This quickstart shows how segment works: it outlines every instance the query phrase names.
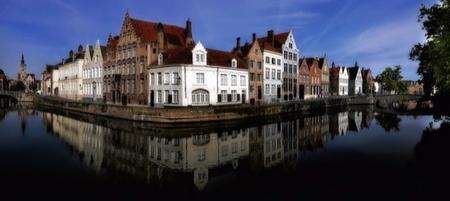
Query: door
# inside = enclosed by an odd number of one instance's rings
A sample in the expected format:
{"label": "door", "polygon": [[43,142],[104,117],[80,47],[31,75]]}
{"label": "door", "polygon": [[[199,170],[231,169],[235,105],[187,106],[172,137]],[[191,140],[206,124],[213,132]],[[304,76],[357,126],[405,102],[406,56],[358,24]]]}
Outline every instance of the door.
{"label": "door", "polygon": [[305,96],[305,86],[304,85],[300,85],[299,90],[299,96],[301,100],[304,100]]}
{"label": "door", "polygon": [[281,97],[281,87],[278,87],[277,90],[277,98],[280,99]]}
{"label": "door", "polygon": [[257,90],[258,95],[257,93],[258,100],[261,100],[262,98],[262,87],[260,86],[258,86],[258,92]]}
{"label": "door", "polygon": [[154,107],[154,100],[155,96],[154,98],[155,95],[153,90],[151,90],[150,95],[150,106],[153,107]]}

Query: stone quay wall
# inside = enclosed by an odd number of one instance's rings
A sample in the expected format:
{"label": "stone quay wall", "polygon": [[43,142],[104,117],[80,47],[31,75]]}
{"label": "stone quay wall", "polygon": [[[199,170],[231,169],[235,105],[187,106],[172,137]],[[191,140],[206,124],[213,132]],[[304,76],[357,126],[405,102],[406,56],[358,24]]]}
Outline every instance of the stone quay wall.
{"label": "stone quay wall", "polygon": [[38,97],[36,102],[38,107],[63,110],[103,116],[134,121],[161,123],[175,123],[208,122],[234,120],[275,115],[286,113],[297,113],[304,114],[325,111],[330,108],[345,107],[352,105],[371,105],[376,104],[385,105],[389,105],[398,100],[409,100],[414,98],[399,95],[397,96],[362,96],[334,97],[310,100],[289,102],[255,106],[247,104],[241,105],[212,106],[200,107],[177,107],[151,108],[147,106],[127,106],[108,104],[82,102],[52,97]]}

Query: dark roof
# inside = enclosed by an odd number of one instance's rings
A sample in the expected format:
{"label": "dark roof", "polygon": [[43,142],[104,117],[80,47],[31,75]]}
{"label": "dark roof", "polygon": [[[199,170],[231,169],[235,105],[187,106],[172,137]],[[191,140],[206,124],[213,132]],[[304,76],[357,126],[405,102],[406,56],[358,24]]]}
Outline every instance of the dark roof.
{"label": "dark roof", "polygon": [[289,34],[289,32],[283,32],[285,33],[274,34],[274,41],[273,45],[270,43],[268,37],[259,38],[258,41],[262,49],[272,51],[281,53],[282,51],[282,46],[285,42],[286,41]]}
{"label": "dark roof", "polygon": [[341,69],[341,67],[334,67],[330,68],[330,74],[337,75],[339,75],[339,73]]}
{"label": "dark roof", "polygon": [[[221,66],[226,67],[231,67],[231,61],[234,57],[237,60],[238,68],[246,68],[245,62],[235,53],[212,49],[207,48],[207,65]],[[174,48],[170,49],[163,53],[163,65],[172,64],[192,64],[192,51],[193,47],[183,47],[179,48]],[[156,60],[152,65],[158,64]]]}
{"label": "dark roof", "polygon": [[182,45],[186,45],[186,41],[185,40],[186,36],[186,32],[184,28],[178,26],[166,24],[152,22],[140,20],[132,18],[130,18],[132,26],[136,32],[136,34],[144,40],[147,41],[153,41],[157,40],[158,26],[158,25],[162,25],[164,34],[170,44]]}
{"label": "dark roof", "polygon": [[349,75],[349,79],[351,80],[355,80],[359,69],[361,68],[358,67],[349,67],[348,69]]}

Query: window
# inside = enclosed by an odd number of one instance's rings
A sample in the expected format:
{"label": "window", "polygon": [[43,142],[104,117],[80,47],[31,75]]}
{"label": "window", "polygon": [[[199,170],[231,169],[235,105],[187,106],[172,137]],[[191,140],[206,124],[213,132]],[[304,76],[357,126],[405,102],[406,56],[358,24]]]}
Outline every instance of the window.
{"label": "window", "polygon": [[272,64],[275,65],[276,63],[276,59],[274,58],[272,58]]}
{"label": "window", "polygon": [[291,43],[289,43],[289,48],[292,48],[293,46],[293,44]]}
{"label": "window", "polygon": [[293,58],[293,60],[297,61],[297,54],[294,53]]}
{"label": "window", "polygon": [[265,84],[265,89],[264,87],[265,94],[270,94],[270,85],[269,84]]}
{"label": "window", "polygon": [[253,68],[254,68],[254,64],[255,62],[256,61],[252,60],[250,62],[250,67]]}
{"label": "window", "polygon": [[221,74],[220,78],[221,76],[221,85],[224,86],[228,85],[227,82],[227,75],[225,74]]}
{"label": "window", "polygon": [[231,75],[231,85],[233,86],[237,86],[237,76],[235,75]]}
{"label": "window", "polygon": [[206,157],[205,150],[203,149],[198,149],[197,151],[197,155],[198,161],[204,161]]}
{"label": "window", "polygon": [[162,103],[162,91],[160,90],[158,90],[157,99],[157,103]]}
{"label": "window", "polygon": [[179,76],[178,72],[173,72],[172,83],[172,84],[177,85],[179,84]]}
{"label": "window", "polygon": [[281,59],[277,59],[277,65],[280,66],[281,66]]}
{"label": "window", "polygon": [[173,98],[172,96],[173,100],[173,103],[178,104],[179,102],[179,91],[178,90],[174,90],[173,93]]}
{"label": "window", "polygon": [[281,80],[281,70],[277,70],[277,79],[280,80]]}
{"label": "window", "polygon": [[158,81],[157,79],[158,85],[162,85],[162,75],[163,74],[159,73],[158,72],[157,77]]}
{"label": "window", "polygon": [[164,76],[164,84],[167,85],[170,83],[170,73],[165,73]]}
{"label": "window", "polygon": [[163,56],[161,52],[158,56],[158,65],[162,65],[163,63]]}
{"label": "window", "polygon": [[236,68],[237,67],[237,63],[236,59],[232,59],[231,66],[231,67]]}
{"label": "window", "polygon": [[292,56],[293,56],[291,52],[289,52],[289,60],[292,60]]}
{"label": "window", "polygon": [[249,79],[250,81],[254,81],[255,80],[254,77],[254,73],[250,73],[249,75]]}
{"label": "window", "polygon": [[196,78],[197,84],[204,84],[204,73],[196,73]]}
{"label": "window", "polygon": [[195,105],[200,105],[209,104],[209,92],[203,89],[197,89],[192,92],[192,104]]}
{"label": "window", "polygon": [[276,75],[276,70],[274,69],[272,69],[272,79],[275,79]]}
{"label": "window", "polygon": [[284,63],[284,72],[285,72],[289,71],[287,70],[288,64],[286,63]]}
{"label": "window", "polygon": [[170,91],[169,90],[165,90],[165,98],[164,102],[167,103],[169,103],[169,99]]}
{"label": "window", "polygon": [[289,64],[289,73],[292,73],[292,64]]}
{"label": "window", "polygon": [[262,62],[258,62],[257,64],[259,69],[263,68],[262,67]]}
{"label": "window", "polygon": [[196,62],[200,62],[200,54],[196,54]]}
{"label": "window", "polygon": [[283,56],[284,54],[284,59],[287,59],[288,58],[287,53],[287,51],[284,51],[284,52]]}
{"label": "window", "polygon": [[270,79],[270,69],[268,68],[266,68],[265,73],[265,77],[266,79]]}
{"label": "window", "polygon": [[270,59],[271,58],[267,57],[265,58],[265,62],[269,64],[270,63]]}
{"label": "window", "polygon": [[245,86],[245,82],[246,84],[245,80],[246,82],[245,76],[240,76],[240,86]]}
{"label": "window", "polygon": [[276,85],[274,84],[272,84],[271,92],[272,94],[276,94]]}
{"label": "window", "polygon": [[225,90],[221,90],[221,91],[218,97],[218,102],[227,102],[226,98],[227,94],[227,91]]}
{"label": "window", "polygon": [[232,97],[232,101],[235,102],[237,101],[237,91],[236,90],[232,90],[231,93]]}

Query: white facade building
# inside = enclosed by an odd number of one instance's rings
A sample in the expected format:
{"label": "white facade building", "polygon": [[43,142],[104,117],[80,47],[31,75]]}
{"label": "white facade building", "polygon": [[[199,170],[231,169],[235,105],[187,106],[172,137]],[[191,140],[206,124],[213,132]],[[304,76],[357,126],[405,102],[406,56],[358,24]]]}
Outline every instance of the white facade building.
{"label": "white facade building", "polygon": [[82,86],[83,82],[82,75],[82,69],[84,61],[84,55],[81,47],[78,49],[82,51],[79,51],[73,55],[72,51],[69,57],[64,63],[59,66],[58,73],[58,79],[59,77],[58,84],[59,96],[65,98],[75,100],[81,100],[83,97],[83,93]]}
{"label": "white facade building", "polygon": [[263,65],[263,98],[264,102],[269,103],[277,102],[281,101],[281,96],[282,78],[283,74],[282,69],[283,71],[282,64],[282,54],[280,53],[268,50],[263,50],[263,56],[264,60]]}
{"label": "white facade building", "polygon": [[357,67],[348,68],[349,78],[349,95],[359,95],[363,93],[363,85],[362,70],[361,68],[356,66]]}
{"label": "white facade building", "polygon": [[149,69],[149,106],[199,106],[247,103],[249,99],[248,92],[249,83],[247,71],[237,57],[230,53],[209,49],[205,49],[200,42],[193,48],[185,48],[169,50],[164,54],[160,54],[156,65],[152,65]]}
{"label": "white facade building", "polygon": [[58,69],[54,69],[52,70],[51,81],[51,89],[52,93],[54,96],[58,96],[59,94],[59,71]]}
{"label": "white facade building", "polygon": [[[282,73],[283,81],[283,100],[297,100],[298,98],[297,84],[298,72],[298,68],[299,50],[295,41],[293,33],[291,29],[288,33],[279,34],[282,42],[284,39],[284,44],[282,45],[283,59],[283,69]],[[284,35],[288,35],[285,38]]]}
{"label": "white facade building", "polygon": [[98,39],[94,47],[87,45],[86,50],[84,57],[83,69],[82,73],[83,79],[83,96],[85,100],[93,101],[97,101],[101,100],[103,96],[102,92],[103,82],[103,71],[102,73],[103,65],[103,56],[106,55],[105,51],[105,47],[101,47]]}
{"label": "white facade building", "polygon": [[330,85],[333,95],[344,96],[348,95],[349,93],[349,73],[347,68],[343,67],[332,67],[330,70]]}

